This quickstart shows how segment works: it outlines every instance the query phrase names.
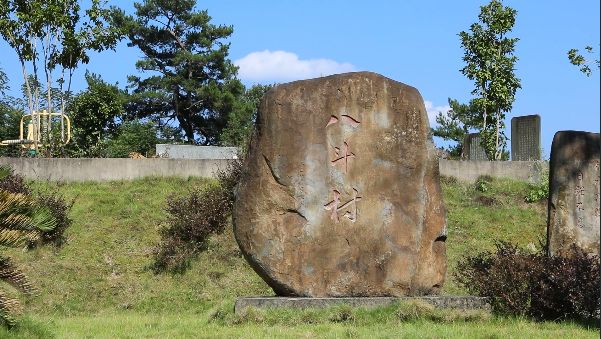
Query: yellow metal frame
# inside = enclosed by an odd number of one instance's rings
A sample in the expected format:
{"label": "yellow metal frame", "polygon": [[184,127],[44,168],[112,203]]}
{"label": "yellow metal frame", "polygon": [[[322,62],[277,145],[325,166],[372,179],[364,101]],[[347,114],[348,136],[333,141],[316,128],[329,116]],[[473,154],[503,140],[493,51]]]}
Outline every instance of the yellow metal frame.
{"label": "yellow metal frame", "polygon": [[[68,116],[63,113],[50,113],[45,110],[41,112],[35,112],[31,114],[25,115],[21,118],[20,125],[20,132],[18,140],[5,140],[0,142],[0,146],[4,146],[17,144],[21,144],[25,148],[30,148],[34,145],[41,146],[46,146],[41,141],[41,136],[40,123],[37,127],[37,140],[34,139],[34,131],[33,118],[50,117],[50,122],[52,123],[51,117],[60,117],[61,119],[66,121],[66,139],[61,141],[64,145],[68,144],[71,139],[71,122]],[[27,119],[31,120],[27,124],[27,136],[24,135],[25,129],[25,123]]]}

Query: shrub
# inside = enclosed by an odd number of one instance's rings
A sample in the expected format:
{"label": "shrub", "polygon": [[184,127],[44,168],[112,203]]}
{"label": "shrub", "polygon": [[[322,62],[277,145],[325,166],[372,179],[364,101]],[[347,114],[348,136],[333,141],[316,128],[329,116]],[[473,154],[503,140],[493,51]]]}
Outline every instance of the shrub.
{"label": "shrub", "polygon": [[56,226],[52,229],[42,233],[41,242],[43,244],[51,244],[57,247],[61,247],[66,241],[65,230],[71,226],[73,220],[69,217],[69,213],[74,203],[74,199],[68,202],[61,195],[56,192],[52,192],[41,194],[36,198],[38,203],[48,209],[50,213],[56,222]]}
{"label": "shrub", "polygon": [[154,155],[155,150],[155,146],[159,141],[156,128],[152,122],[144,122],[137,120],[126,122],[119,126],[115,137],[107,141],[104,147],[106,157],[113,158],[127,158],[131,152],[136,152],[148,157]]}
{"label": "shrub", "polygon": [[477,180],[475,184],[475,189],[478,191],[482,192],[486,192],[490,189],[490,185],[493,180],[492,177],[488,176],[480,176]]}
{"label": "shrub", "polygon": [[574,247],[570,257],[544,257],[544,274],[540,275],[538,280],[533,284],[532,293],[531,315],[539,319],[566,319],[599,320],[601,303],[600,296],[600,270],[599,257],[589,255],[581,250]]}
{"label": "shrub", "polygon": [[[5,247],[24,247],[30,244],[36,244],[40,242],[44,233],[52,230],[57,225],[48,208],[39,204],[35,199],[28,195],[0,190],[0,251]],[[8,257],[4,256],[2,251],[0,258],[0,281],[12,286],[17,290],[25,294],[32,294],[35,290],[28,280],[24,273],[17,268]],[[0,292],[0,323],[11,328],[15,323],[14,315],[20,312],[20,302],[2,288]]]}
{"label": "shrub", "polygon": [[167,227],[161,231],[161,241],[155,252],[154,261],[150,268],[156,273],[168,271],[174,273],[182,273],[189,268],[192,259],[196,254],[205,250],[209,239],[211,235],[223,232],[229,221],[231,214],[235,197],[234,189],[239,179],[242,167],[240,162],[236,162],[228,168],[218,173],[218,184],[201,190],[194,190],[185,196],[172,196],[168,198],[166,210],[167,214]]}
{"label": "shrub", "polygon": [[527,203],[532,203],[547,199],[549,195],[549,174],[548,170],[543,170],[539,164],[539,168],[540,177],[538,182],[534,184],[529,184],[529,190],[527,194],[524,199]]}
{"label": "shrub", "polygon": [[485,252],[462,259],[459,263],[455,276],[458,282],[466,287],[469,292],[490,298],[493,310],[497,313],[509,315],[528,316],[543,320],[570,319],[588,321],[599,319],[599,308],[601,304],[599,284],[599,256],[589,255],[574,246],[570,257],[550,257],[543,252],[531,253],[514,245],[504,242],[498,242],[495,252]]}
{"label": "shrub", "polygon": [[44,193],[34,195],[22,176],[15,174],[13,170],[7,166],[0,166],[0,189],[8,192],[21,194],[32,198],[40,208],[44,208],[52,217],[56,221],[56,226],[51,229],[42,231],[41,238],[34,243],[30,242],[28,247],[32,248],[40,244],[47,244],[51,243],[58,247],[62,246],[65,241],[64,231],[71,225],[72,221],[69,217],[69,213],[74,201],[67,202],[61,195],[56,192]]}
{"label": "shrub", "polygon": [[0,166],[0,190],[4,190],[13,193],[18,193],[26,195],[30,195],[30,189],[24,181],[23,177],[19,175],[14,173],[12,169],[8,166]]}
{"label": "shrub", "polygon": [[[71,219],[67,216],[73,203],[67,204],[63,198],[56,193],[38,195],[34,195],[21,176],[14,173],[10,167],[2,166],[0,170],[0,250],[4,247],[18,247],[29,248],[49,243],[53,243],[58,246],[62,245],[64,241],[64,230],[71,225]],[[0,255],[0,281],[4,282],[25,294],[32,294],[35,290],[28,280],[26,275],[7,257]],[[11,327],[16,324],[14,315],[20,312],[20,304],[18,300],[0,288],[0,324]]]}

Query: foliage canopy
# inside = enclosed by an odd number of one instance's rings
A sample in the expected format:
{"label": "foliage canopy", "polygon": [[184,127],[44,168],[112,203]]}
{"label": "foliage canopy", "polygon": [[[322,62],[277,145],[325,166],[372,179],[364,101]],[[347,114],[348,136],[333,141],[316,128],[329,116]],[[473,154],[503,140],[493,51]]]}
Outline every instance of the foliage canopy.
{"label": "foliage canopy", "polygon": [[517,89],[521,88],[520,80],[514,73],[517,57],[513,54],[518,38],[510,38],[506,35],[511,31],[515,23],[517,11],[507,6],[503,6],[502,1],[498,0],[494,0],[482,7],[479,16],[479,22],[471,25],[469,32],[463,31],[459,33],[464,54],[463,60],[467,64],[460,70],[467,78],[474,81],[474,89],[471,93],[476,96],[473,103],[481,108],[482,120],[482,125],[480,133],[483,137],[483,146],[489,159],[500,160],[503,154],[507,139],[503,132],[504,126],[505,112],[511,111]]}
{"label": "foliage canopy", "polygon": [[[108,10],[104,8],[102,0],[91,0],[89,8],[83,11],[77,0],[8,0],[0,2],[0,34],[17,54],[21,67],[29,112],[39,111],[43,108],[51,112],[56,112],[53,99],[54,83],[59,85],[58,91],[61,103],[60,111],[64,111],[70,90],[71,78],[76,67],[80,64],[89,62],[89,51],[101,51],[114,47],[120,38],[118,31],[107,24]],[[52,134],[49,116],[47,120],[33,121],[34,125],[43,127],[41,137],[50,140]],[[45,79],[46,98],[45,106],[42,102],[41,78]],[[40,136],[34,135],[34,141]],[[62,88],[67,83],[67,89]]]}
{"label": "foliage canopy", "polygon": [[228,58],[229,44],[222,41],[231,35],[234,29],[230,26],[216,25],[210,23],[211,18],[206,11],[195,11],[196,0],[173,1],[167,0],[146,0],[142,3],[135,3],[136,12],[135,17],[127,15],[121,10],[113,9],[113,23],[127,35],[130,41],[127,45],[138,47],[145,57],[136,63],[137,70],[150,74],[145,78],[134,76],[129,76],[129,85],[134,89],[132,100],[128,108],[129,114],[136,118],[148,118],[158,123],[159,130],[162,126],[177,123],[188,143],[217,144],[221,130],[226,126],[228,113],[232,111],[238,97],[243,93],[244,87],[235,77],[237,69]]}

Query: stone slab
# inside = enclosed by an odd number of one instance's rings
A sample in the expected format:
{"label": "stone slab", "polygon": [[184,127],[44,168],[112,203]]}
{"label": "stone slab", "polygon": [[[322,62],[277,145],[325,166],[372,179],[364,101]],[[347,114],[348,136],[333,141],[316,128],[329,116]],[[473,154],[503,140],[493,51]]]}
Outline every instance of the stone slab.
{"label": "stone slab", "polygon": [[541,119],[539,115],[530,115],[526,116],[522,116],[511,118],[511,159],[514,161],[534,161],[541,160],[541,143],[540,139],[541,129]]}
{"label": "stone slab", "polygon": [[235,305],[235,313],[239,314],[249,307],[260,309],[280,308],[304,309],[309,308],[324,308],[339,305],[348,305],[354,307],[380,307],[389,305],[399,302],[413,301],[417,300],[426,302],[438,308],[468,310],[490,310],[490,305],[487,298],[474,296],[424,296],[420,297],[345,297],[333,298],[329,297],[319,298],[289,297],[246,297],[237,299]]}
{"label": "stone slab", "polygon": [[599,254],[600,236],[600,156],[601,138],[599,133],[593,133],[577,131],[560,131],[555,134],[551,148],[549,201],[548,206],[547,236],[549,255],[570,255],[571,247],[574,245],[591,254]]}
{"label": "stone slab", "polygon": [[469,160],[488,160],[484,149],[481,145],[481,138],[479,133],[470,133],[465,137],[464,142],[464,156]]}

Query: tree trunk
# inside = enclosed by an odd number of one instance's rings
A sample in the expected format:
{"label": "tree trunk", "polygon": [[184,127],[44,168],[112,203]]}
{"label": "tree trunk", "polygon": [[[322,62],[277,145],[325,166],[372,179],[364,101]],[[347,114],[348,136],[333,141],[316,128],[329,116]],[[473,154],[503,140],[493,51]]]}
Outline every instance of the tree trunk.
{"label": "tree trunk", "polygon": [[500,154],[501,156],[499,149],[499,138],[500,130],[499,132],[500,126],[500,114],[498,109],[497,114],[496,128],[495,145],[495,160],[500,160]]}
{"label": "tree trunk", "polygon": [[482,130],[484,130],[486,129],[487,121],[487,96],[485,90],[485,86],[483,85],[482,89],[482,93],[484,101],[484,105],[483,120],[483,125]]}
{"label": "tree trunk", "polygon": [[195,143],[194,136],[194,132],[192,127],[182,116],[178,115],[177,114],[178,123],[179,121],[180,125],[183,129],[186,136],[187,142],[188,143],[193,144]]}
{"label": "tree trunk", "polygon": [[181,127],[184,131],[188,143],[193,144],[194,142],[194,133],[193,129],[188,120],[184,115],[180,108],[179,87],[176,83],[173,87],[173,97],[175,113],[177,119]]}

